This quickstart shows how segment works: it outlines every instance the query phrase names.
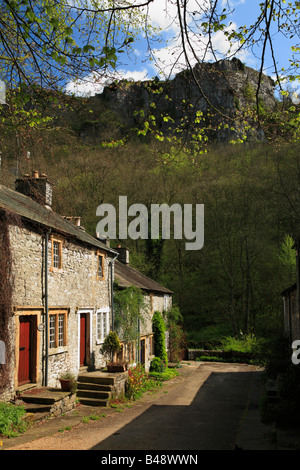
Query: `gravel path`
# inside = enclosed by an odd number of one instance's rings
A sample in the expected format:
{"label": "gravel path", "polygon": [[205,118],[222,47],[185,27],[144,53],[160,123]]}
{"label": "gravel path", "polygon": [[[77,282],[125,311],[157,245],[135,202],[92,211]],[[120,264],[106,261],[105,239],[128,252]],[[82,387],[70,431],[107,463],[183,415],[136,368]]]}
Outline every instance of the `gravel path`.
{"label": "gravel path", "polygon": [[[61,418],[56,418],[35,426],[30,435],[29,431],[19,438],[6,440],[2,446],[2,450],[121,450],[144,450],[191,449],[195,450],[224,449],[233,449],[239,435],[251,441],[253,446],[274,449],[265,438],[269,429],[261,424],[255,414],[255,420],[250,421],[252,428],[241,433],[241,427],[245,422],[245,414],[249,407],[249,399],[251,388],[256,387],[259,381],[255,366],[216,363],[212,364],[192,362],[179,369],[180,375],[174,379],[165,383],[162,389],[152,394],[146,394],[131,406],[119,410],[100,408],[78,407],[76,419],[71,413]],[[98,414],[99,420],[91,420],[87,423],[82,422],[82,417]],[[106,417],[100,417],[104,413]]]}

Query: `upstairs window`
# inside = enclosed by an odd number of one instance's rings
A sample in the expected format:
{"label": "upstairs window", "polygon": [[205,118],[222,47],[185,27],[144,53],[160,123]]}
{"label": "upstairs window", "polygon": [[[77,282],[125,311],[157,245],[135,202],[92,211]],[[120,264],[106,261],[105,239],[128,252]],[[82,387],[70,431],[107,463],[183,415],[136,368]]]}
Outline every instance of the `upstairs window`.
{"label": "upstairs window", "polygon": [[105,276],[104,275],[104,256],[102,253],[98,252],[97,253],[97,279],[103,280]]}
{"label": "upstairs window", "polygon": [[63,241],[52,238],[52,245],[51,260],[52,258],[51,268],[53,271],[62,269],[62,242]]}

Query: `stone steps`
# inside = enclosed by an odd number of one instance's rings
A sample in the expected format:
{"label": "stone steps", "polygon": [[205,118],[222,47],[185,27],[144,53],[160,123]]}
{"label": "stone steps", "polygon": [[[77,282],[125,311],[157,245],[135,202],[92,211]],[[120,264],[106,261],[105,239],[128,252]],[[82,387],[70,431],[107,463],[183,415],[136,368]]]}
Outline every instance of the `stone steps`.
{"label": "stone steps", "polygon": [[59,389],[49,388],[44,387],[35,389],[20,394],[20,398],[23,402],[28,403],[34,404],[53,405],[54,403],[59,401],[70,395],[70,392],[65,392]]}
{"label": "stone steps", "polygon": [[115,381],[115,377],[111,374],[105,373],[90,373],[86,372],[88,373],[79,374],[78,378],[77,379],[78,384],[83,382],[86,383],[102,385],[114,385]]}
{"label": "stone steps", "polygon": [[99,391],[108,392],[106,391],[111,391],[112,387],[112,385],[101,384],[85,382],[78,382],[77,386],[77,390],[84,390]]}
{"label": "stone steps", "polygon": [[63,413],[69,411],[75,407],[76,396],[70,392],[66,392],[59,389],[53,388],[41,387],[21,392],[18,399],[23,403],[27,413],[35,414],[45,416],[45,415],[58,416]]}
{"label": "stone steps", "polygon": [[94,375],[90,373],[79,374],[77,381],[77,397],[80,403],[87,405],[94,406],[98,406],[105,407],[109,406],[109,402],[113,395],[114,383],[114,377],[110,376],[107,374],[100,374]]}
{"label": "stone steps", "polygon": [[20,392],[20,398],[30,413],[39,413],[43,412],[53,414],[67,410],[73,407],[77,398],[79,402],[85,405],[105,407],[109,406],[110,401],[112,397],[124,394],[125,390],[125,384],[127,376],[127,372],[119,373],[110,373],[99,371],[81,372],[77,379],[77,391],[76,395],[70,392],[66,392],[59,389],[43,387],[37,388]]}

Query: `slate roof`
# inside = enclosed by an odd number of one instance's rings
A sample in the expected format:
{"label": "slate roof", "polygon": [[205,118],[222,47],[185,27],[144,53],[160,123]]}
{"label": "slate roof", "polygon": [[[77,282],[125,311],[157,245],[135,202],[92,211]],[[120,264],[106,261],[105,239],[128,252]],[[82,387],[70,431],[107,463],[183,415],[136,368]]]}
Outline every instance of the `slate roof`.
{"label": "slate roof", "polygon": [[74,225],[74,224],[58,214],[19,192],[12,190],[0,184],[0,208],[2,208],[16,214],[29,221],[40,224],[64,235],[73,237],[78,240],[94,247],[105,250],[114,254],[118,254],[114,249],[109,248],[104,244],[84,231],[83,229]]}
{"label": "slate roof", "polygon": [[[0,184],[0,208],[18,215],[27,221],[36,223],[60,233],[78,240],[92,246],[109,252],[114,256],[119,253],[115,250],[110,248],[75,225],[60,215],[40,204],[29,197],[6,187]],[[130,266],[116,260],[115,263],[115,276],[118,281],[120,287],[128,287],[133,285],[144,290],[164,294],[173,294],[173,292],[159,284]]]}
{"label": "slate roof", "polygon": [[144,290],[156,293],[173,295],[172,291],[166,288],[130,266],[116,260],[115,263],[115,277],[118,282],[120,287],[124,288],[129,287],[133,285]]}

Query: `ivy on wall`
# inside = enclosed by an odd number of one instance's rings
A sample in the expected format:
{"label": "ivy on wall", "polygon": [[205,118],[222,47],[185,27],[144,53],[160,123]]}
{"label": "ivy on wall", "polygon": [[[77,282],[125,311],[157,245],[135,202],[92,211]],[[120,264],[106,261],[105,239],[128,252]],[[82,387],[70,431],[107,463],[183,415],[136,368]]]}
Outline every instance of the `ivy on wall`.
{"label": "ivy on wall", "polygon": [[139,340],[140,326],[146,322],[149,315],[149,305],[141,289],[134,286],[131,286],[125,289],[121,289],[116,285],[114,296],[115,320],[115,327],[123,341],[128,343]]}
{"label": "ivy on wall", "polygon": [[154,354],[155,356],[160,358],[166,365],[168,364],[168,360],[166,348],[165,343],[165,334],[166,328],[165,323],[161,314],[159,311],[155,311],[152,319],[154,338]]}

